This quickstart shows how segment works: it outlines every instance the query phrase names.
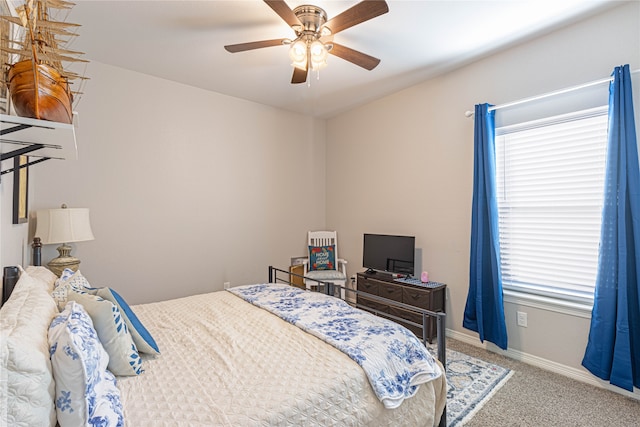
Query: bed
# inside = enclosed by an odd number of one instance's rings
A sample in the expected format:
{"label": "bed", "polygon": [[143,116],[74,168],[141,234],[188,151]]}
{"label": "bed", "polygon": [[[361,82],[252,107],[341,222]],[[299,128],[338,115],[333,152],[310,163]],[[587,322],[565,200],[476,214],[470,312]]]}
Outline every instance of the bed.
{"label": "bed", "polygon": [[[313,293],[290,286],[291,273],[270,267],[268,283],[235,288],[236,293],[224,291],[129,307],[160,350],[160,354],[139,352],[138,375],[115,376],[116,387],[105,392],[110,398],[118,394],[125,425],[130,426],[286,426],[321,425],[358,426],[422,426],[445,425],[446,382],[444,372],[444,341],[441,327],[441,361],[431,361],[440,371],[391,404],[380,397],[376,384],[358,358],[341,351],[331,341],[293,324],[308,315],[317,315],[315,307],[331,305],[330,310],[357,310],[332,295],[341,294],[329,284],[318,286],[323,293]],[[51,296],[56,278],[44,268],[31,266],[21,272],[17,284],[15,270],[5,270],[4,286],[16,289],[0,310],[2,331],[2,376],[0,384],[1,419],[9,425],[52,425],[61,420],[54,405],[56,383],[51,372],[55,360],[47,330],[54,327],[60,308]],[[289,305],[283,317],[256,302],[257,291],[263,289],[288,295],[311,300],[293,316]],[[77,301],[66,304],[77,308]],[[379,317],[366,313],[370,317],[381,321]]]}

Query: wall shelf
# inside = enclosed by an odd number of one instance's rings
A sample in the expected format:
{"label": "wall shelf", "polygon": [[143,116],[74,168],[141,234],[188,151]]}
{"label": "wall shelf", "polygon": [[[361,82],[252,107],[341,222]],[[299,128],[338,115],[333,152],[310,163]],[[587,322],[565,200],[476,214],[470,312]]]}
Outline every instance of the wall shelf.
{"label": "wall shelf", "polygon": [[[50,159],[70,159],[77,160],[77,146],[74,125],[70,124],[40,120],[17,116],[0,114],[0,161],[9,160],[21,155],[29,155],[29,162],[26,166],[38,163]],[[1,174],[13,172],[14,168],[1,171]]]}

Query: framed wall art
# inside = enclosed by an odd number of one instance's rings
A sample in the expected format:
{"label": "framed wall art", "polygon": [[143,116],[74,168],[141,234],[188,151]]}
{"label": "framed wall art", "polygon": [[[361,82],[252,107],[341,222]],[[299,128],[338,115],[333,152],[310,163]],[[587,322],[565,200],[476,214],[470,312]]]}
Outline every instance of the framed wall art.
{"label": "framed wall art", "polygon": [[14,159],[14,168],[13,175],[14,179],[13,188],[13,224],[19,224],[26,223],[28,220],[28,156],[16,156]]}

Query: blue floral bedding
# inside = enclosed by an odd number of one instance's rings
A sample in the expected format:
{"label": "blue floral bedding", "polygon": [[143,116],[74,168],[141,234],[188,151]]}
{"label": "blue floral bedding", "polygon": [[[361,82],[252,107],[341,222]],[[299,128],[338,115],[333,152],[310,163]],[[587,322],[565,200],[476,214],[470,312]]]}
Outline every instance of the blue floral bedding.
{"label": "blue floral bedding", "polygon": [[415,395],[420,384],[426,383],[442,375],[440,368],[433,357],[411,331],[393,322],[352,307],[342,300],[315,292],[311,292],[281,284],[259,284],[231,288],[229,291],[249,302],[274,314],[332,345],[346,354],[363,368],[376,395],[386,408],[397,408],[405,399]]}

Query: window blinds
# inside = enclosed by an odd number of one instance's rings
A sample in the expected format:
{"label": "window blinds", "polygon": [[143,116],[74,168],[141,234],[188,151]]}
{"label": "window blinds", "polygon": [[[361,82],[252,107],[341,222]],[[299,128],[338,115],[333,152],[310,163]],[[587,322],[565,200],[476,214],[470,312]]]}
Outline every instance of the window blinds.
{"label": "window blinds", "polygon": [[603,107],[497,129],[496,135],[496,171],[502,276],[504,288],[582,302],[592,302],[597,270],[598,252],[602,209],[607,138],[607,108]]}

